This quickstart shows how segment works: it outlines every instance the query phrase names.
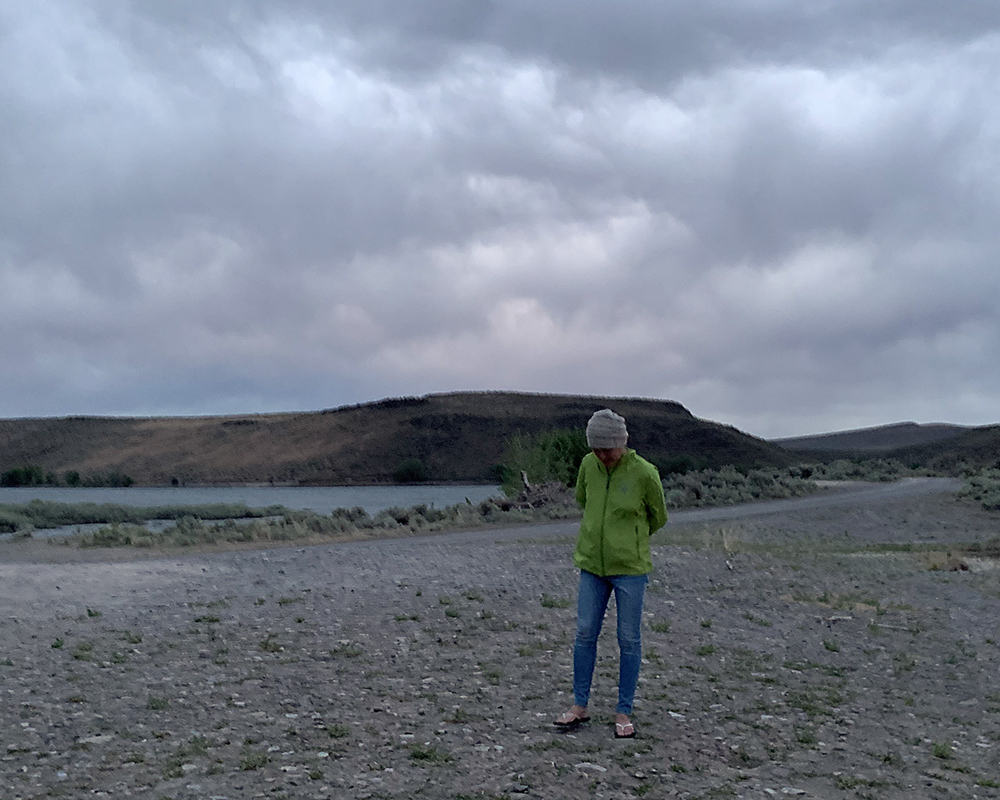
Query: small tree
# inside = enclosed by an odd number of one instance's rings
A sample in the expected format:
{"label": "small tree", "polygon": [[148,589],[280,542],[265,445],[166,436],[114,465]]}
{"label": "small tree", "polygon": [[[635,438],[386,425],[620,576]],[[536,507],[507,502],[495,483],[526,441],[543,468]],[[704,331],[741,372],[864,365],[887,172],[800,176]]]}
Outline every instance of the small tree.
{"label": "small tree", "polygon": [[508,443],[502,465],[503,489],[508,494],[514,494],[522,488],[522,473],[526,474],[530,482],[550,482],[557,481],[569,486],[574,485],[582,458],[590,451],[584,431],[572,430],[557,430],[543,433],[534,437],[520,435],[512,438]]}
{"label": "small tree", "polygon": [[420,459],[416,458],[407,458],[402,461],[396,469],[393,475],[394,480],[398,483],[415,483],[427,481],[427,473]]}
{"label": "small tree", "polygon": [[45,474],[41,468],[35,465],[25,465],[10,469],[0,475],[0,486],[9,487],[24,487],[40,485],[45,482]]}

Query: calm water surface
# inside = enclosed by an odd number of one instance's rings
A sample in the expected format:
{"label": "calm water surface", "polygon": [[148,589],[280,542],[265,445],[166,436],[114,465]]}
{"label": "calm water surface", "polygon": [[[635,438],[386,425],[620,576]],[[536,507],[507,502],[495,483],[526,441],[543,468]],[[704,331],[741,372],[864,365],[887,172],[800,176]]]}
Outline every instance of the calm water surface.
{"label": "calm water surface", "polygon": [[35,499],[68,503],[113,503],[131,506],[187,505],[217,503],[241,503],[253,508],[279,505],[298,510],[308,509],[325,514],[339,507],[351,508],[361,506],[371,515],[390,507],[408,507],[421,504],[442,507],[468,501],[475,503],[500,493],[498,486],[482,485],[425,485],[395,486],[324,487],[181,487],[79,488],[57,487],[0,488],[0,503],[25,503]]}

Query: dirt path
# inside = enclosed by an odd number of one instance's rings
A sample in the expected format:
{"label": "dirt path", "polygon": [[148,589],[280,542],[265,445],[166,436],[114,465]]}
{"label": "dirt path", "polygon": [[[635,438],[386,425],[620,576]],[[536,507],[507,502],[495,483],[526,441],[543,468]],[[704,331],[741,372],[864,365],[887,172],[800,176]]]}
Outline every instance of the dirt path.
{"label": "dirt path", "polygon": [[[927,569],[933,558],[948,566],[948,543],[987,540],[1000,534],[1000,518],[954,500],[951,485],[924,482],[854,489],[796,501],[674,513],[668,531],[655,540],[634,742],[616,742],[610,733],[617,671],[612,618],[601,641],[590,725],[569,736],[555,732],[550,719],[568,703],[576,576],[569,560],[575,524],[308,547],[99,563],[0,562],[0,734],[0,797],[293,798],[703,797],[1000,798],[1000,578],[987,562],[963,572]],[[900,551],[905,542],[940,543],[938,556]]]}

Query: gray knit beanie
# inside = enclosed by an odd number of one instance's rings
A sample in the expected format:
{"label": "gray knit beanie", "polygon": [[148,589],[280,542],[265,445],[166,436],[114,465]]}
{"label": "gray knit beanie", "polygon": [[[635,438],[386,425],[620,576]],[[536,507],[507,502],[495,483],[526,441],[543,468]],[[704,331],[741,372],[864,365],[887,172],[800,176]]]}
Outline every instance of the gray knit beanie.
{"label": "gray knit beanie", "polygon": [[628,435],[624,418],[609,409],[604,409],[594,413],[587,424],[586,433],[588,446],[593,449],[613,449],[625,447]]}

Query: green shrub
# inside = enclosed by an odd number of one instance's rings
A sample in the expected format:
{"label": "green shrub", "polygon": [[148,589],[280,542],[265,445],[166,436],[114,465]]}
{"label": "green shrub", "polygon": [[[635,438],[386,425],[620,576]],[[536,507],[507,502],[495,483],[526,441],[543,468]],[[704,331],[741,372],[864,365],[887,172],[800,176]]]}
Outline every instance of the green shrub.
{"label": "green shrub", "polygon": [[965,486],[958,492],[959,497],[965,497],[979,502],[985,510],[1000,510],[1000,469],[990,468],[965,475]]}
{"label": "green shrub", "polygon": [[[117,547],[130,545],[134,542],[129,531],[137,526],[120,526],[114,522],[110,527],[102,528],[81,540],[81,547]],[[142,532],[147,533],[143,527]]]}
{"label": "green shrub", "polygon": [[27,487],[41,485],[45,483],[45,474],[41,468],[35,465],[23,465],[8,470],[0,474],[0,486],[7,487]]}
{"label": "green shrub", "polygon": [[427,481],[428,477],[426,470],[420,459],[416,458],[407,458],[400,463],[393,474],[393,479],[398,483],[417,483]]}
{"label": "green shrub", "polygon": [[93,488],[96,487],[105,487],[122,488],[134,485],[134,480],[131,476],[119,471],[113,471],[106,474],[95,473],[82,479],[82,485]]}
{"label": "green shrub", "polygon": [[513,437],[508,443],[499,473],[503,480],[503,489],[509,496],[522,490],[522,471],[531,483],[560,482],[567,486],[574,486],[582,458],[590,452],[583,430],[555,430],[532,437],[521,435]]}
{"label": "green shrub", "polygon": [[719,469],[667,474],[663,481],[667,506],[673,508],[700,507],[742,503],[765,499],[780,499],[801,496],[818,491],[817,485],[812,481],[796,476],[797,468],[783,470],[773,469],[748,470],[744,473],[730,465]]}
{"label": "green shrub", "polygon": [[27,503],[9,504],[0,504],[0,530],[6,530],[5,525],[13,524],[29,525],[35,528],[45,528],[98,523],[102,524],[127,523],[139,524],[149,520],[176,520],[186,517],[210,520],[270,517],[279,515],[288,510],[281,506],[273,506],[262,508],[250,508],[241,503],[137,507],[108,503],[67,503],[43,501],[36,499]]}
{"label": "green shrub", "polygon": [[667,459],[654,459],[653,462],[657,468],[661,476],[676,474],[682,475],[695,470],[704,469],[708,466],[703,459],[696,460],[692,457],[688,455],[682,455]]}
{"label": "green shrub", "polygon": [[438,748],[433,745],[421,745],[417,744],[410,747],[410,758],[415,762],[422,765],[431,764],[445,764],[453,761],[454,759],[448,752]]}
{"label": "green shrub", "polygon": [[240,756],[240,770],[245,771],[252,771],[260,769],[267,765],[270,761],[270,757],[266,752],[247,750]]}

